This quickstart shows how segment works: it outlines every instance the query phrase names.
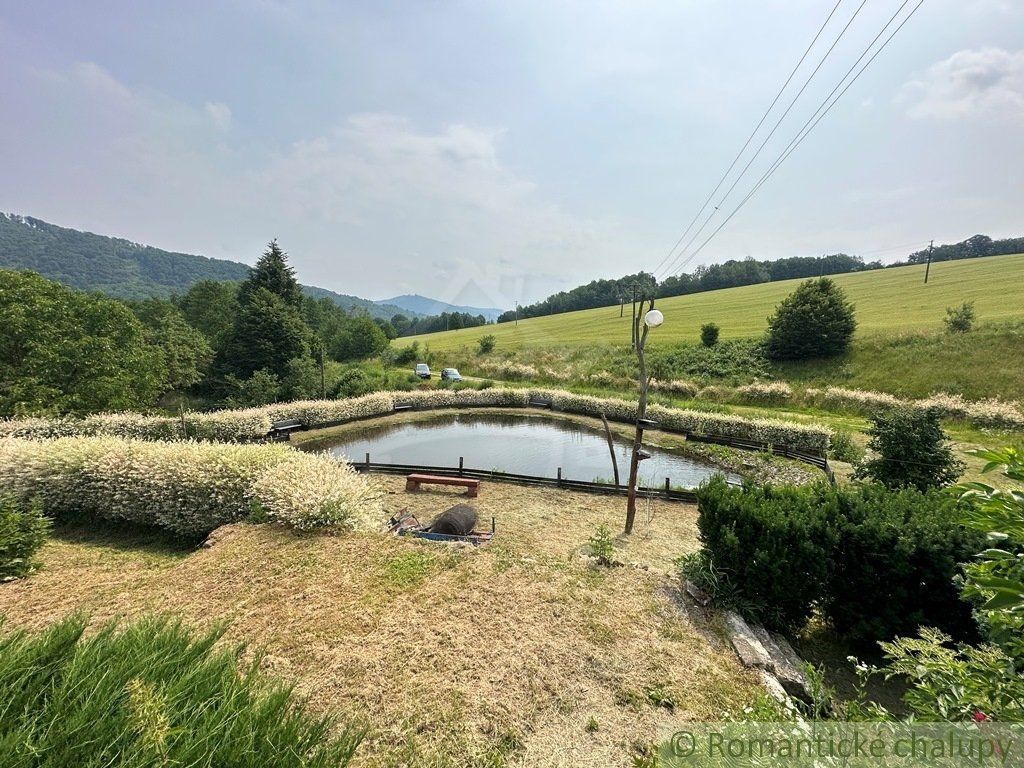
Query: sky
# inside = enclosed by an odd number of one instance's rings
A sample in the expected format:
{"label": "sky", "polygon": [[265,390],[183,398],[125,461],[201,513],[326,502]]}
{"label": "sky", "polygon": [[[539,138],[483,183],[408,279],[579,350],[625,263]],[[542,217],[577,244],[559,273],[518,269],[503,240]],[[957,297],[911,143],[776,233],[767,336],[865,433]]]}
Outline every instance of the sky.
{"label": "sky", "polygon": [[[177,0],[173,2],[0,2],[0,210],[170,249],[253,263],[272,237],[287,250],[302,282],[374,299],[415,292],[459,304],[510,307],[601,277],[721,261],[844,252],[891,261],[925,245],[979,234],[1024,236],[1024,0],[927,0],[795,151],[708,243],[696,250],[755,185],[903,1],[843,0],[749,149],[697,222],[709,224],[677,260],[671,250],[756,125],[835,4],[832,0],[506,0],[470,2],[327,2],[323,0]],[[837,37],[836,45],[729,197],[723,194]]]}

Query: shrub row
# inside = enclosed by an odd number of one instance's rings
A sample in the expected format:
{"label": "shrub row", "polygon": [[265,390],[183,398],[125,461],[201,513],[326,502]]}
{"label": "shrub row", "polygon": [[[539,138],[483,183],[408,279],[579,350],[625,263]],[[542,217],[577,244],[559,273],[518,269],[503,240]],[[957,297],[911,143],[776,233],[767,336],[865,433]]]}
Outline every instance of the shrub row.
{"label": "shrub row", "polygon": [[326,526],[352,529],[377,524],[383,514],[373,482],[357,474],[351,466],[325,455],[300,453],[284,445],[146,441],[105,436],[56,438],[50,440],[0,439],[0,486],[17,501],[39,500],[46,514],[55,517],[88,517],[153,525],[184,535],[197,536],[254,514],[302,530]]}
{"label": "shrub row", "polygon": [[[559,390],[498,388],[482,390],[416,390],[409,392],[383,392],[342,400],[297,401],[256,408],[186,414],[186,435],[191,438],[227,441],[256,440],[266,435],[275,420],[296,419],[311,428],[392,413],[396,402],[411,404],[420,409],[478,406],[525,407],[531,398],[538,397],[552,401],[554,410],[593,416],[603,412],[612,420],[631,422],[636,418],[637,402],[617,399],[592,397]],[[831,432],[828,428],[767,419],[752,419],[651,405],[648,414],[668,428],[706,435],[784,445],[804,452],[825,453]],[[0,421],[0,437],[55,437],[75,435],[108,435],[127,438],[169,440],[182,437],[181,420],[176,418],[123,413],[97,415],[78,420],[27,419],[16,421]]]}
{"label": "shrub row", "polygon": [[821,484],[797,488],[764,486],[736,490],[717,477],[699,491],[699,530],[707,555],[744,599],[753,618],[775,629],[798,629],[806,623],[816,606],[840,633],[857,643],[866,644],[916,632],[919,626],[933,626],[961,639],[973,638],[976,630],[969,606],[960,600],[954,580],[962,564],[983,549],[985,537],[958,524],[955,498],[939,492],[922,493],[912,489],[891,491],[879,486],[837,487]]}
{"label": "shrub row", "polygon": [[1024,412],[1018,403],[993,399],[969,401],[958,395],[939,393],[928,398],[914,401],[906,401],[887,393],[864,390],[855,390],[838,387],[829,387],[823,390],[807,389],[804,394],[807,402],[827,409],[871,416],[884,411],[907,405],[925,409],[935,409],[943,419],[961,420],[983,427],[1015,430],[1024,429]]}

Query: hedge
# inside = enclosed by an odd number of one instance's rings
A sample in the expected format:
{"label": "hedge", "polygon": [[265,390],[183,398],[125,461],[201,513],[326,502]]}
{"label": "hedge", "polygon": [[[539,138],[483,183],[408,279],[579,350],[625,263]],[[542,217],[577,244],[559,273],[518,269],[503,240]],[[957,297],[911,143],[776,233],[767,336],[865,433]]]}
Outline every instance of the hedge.
{"label": "hedge", "polygon": [[[539,398],[552,402],[552,410],[598,417],[603,412],[613,421],[634,422],[638,406],[635,401],[587,396],[559,390],[496,387],[483,390],[416,390],[408,392],[383,392],[339,400],[294,401],[256,408],[185,414],[186,437],[205,440],[242,441],[261,439],[269,432],[273,421],[296,419],[309,429],[392,413],[396,403],[407,403],[418,409],[482,406],[514,408],[526,407],[531,399]],[[827,451],[832,430],[823,427],[769,419],[754,419],[651,405],[647,415],[671,429],[711,436],[783,445],[798,451],[821,454]],[[150,416],[132,413],[97,414],[79,420],[34,418],[0,421],[0,436],[42,438],[82,435],[108,435],[129,438],[168,440],[181,439],[181,421],[178,417]]]}
{"label": "hedge", "polygon": [[843,636],[860,645],[915,633],[920,626],[933,626],[959,639],[974,639],[975,628],[969,605],[961,601],[954,581],[962,564],[984,548],[984,535],[966,529],[957,522],[956,499],[935,490],[926,494],[910,488],[894,492],[879,486],[835,487],[823,483],[799,488],[750,487],[736,490],[717,477],[699,490],[699,529],[706,554],[745,601],[750,617],[776,629],[799,629],[817,608]]}
{"label": "hedge", "polygon": [[376,486],[348,465],[324,454],[301,453],[283,444],[231,444],[188,441],[164,442],[97,436],[33,440],[14,438],[0,439],[0,486],[17,500],[38,499],[47,515],[55,517],[87,517],[152,525],[183,535],[198,536],[224,524],[248,518],[252,514],[302,530],[327,526],[348,529],[378,525],[383,514]]}
{"label": "hedge", "polygon": [[818,504],[819,498],[794,487],[752,486],[741,490],[732,488],[721,476],[716,476],[698,491],[699,511],[698,526],[702,543],[713,564],[742,596],[750,618],[779,631],[800,628],[807,622],[820,595],[821,585],[830,580],[835,540],[836,505]]}

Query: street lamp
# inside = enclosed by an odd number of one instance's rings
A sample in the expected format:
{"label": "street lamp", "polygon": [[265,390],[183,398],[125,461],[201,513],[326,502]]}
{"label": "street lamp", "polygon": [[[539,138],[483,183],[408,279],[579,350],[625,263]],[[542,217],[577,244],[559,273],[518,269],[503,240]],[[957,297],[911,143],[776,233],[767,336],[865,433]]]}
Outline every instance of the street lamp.
{"label": "street lamp", "polygon": [[[639,365],[639,396],[636,423],[627,492],[627,512],[624,532],[629,535],[633,529],[636,511],[636,494],[639,462],[650,455],[641,449],[644,427],[653,425],[646,417],[647,397],[649,383],[644,356],[645,346],[649,331],[662,325],[665,317],[661,311],[654,309],[654,299],[650,298],[647,313],[642,313],[643,305],[641,300],[641,313],[635,317],[633,338],[636,340],[635,347]],[[641,316],[643,323],[642,334],[640,328]]]}

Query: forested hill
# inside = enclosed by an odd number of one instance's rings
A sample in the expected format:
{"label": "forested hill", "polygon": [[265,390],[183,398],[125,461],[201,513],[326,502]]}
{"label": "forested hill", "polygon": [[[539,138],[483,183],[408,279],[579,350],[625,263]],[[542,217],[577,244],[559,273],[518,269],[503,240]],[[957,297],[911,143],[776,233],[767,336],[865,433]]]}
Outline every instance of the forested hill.
{"label": "forested hill", "polygon": [[[250,268],[242,263],[190,254],[167,251],[125,240],[58,226],[32,217],[0,213],[0,268],[34,271],[44,276],[81,290],[100,291],[108,295],[125,299],[163,298],[184,292],[193,284],[202,280],[241,281],[248,276]],[[410,317],[418,314],[395,306],[378,304],[372,301],[315,287],[304,287],[303,291],[315,298],[328,297],[345,309],[362,308],[372,316],[387,319],[398,313]]]}

